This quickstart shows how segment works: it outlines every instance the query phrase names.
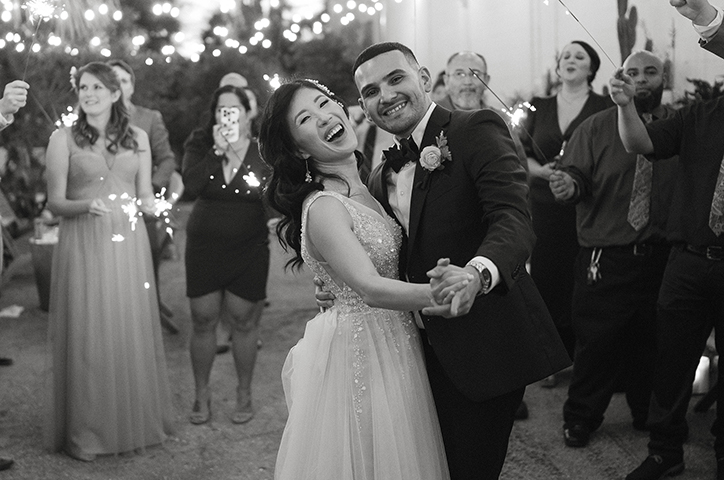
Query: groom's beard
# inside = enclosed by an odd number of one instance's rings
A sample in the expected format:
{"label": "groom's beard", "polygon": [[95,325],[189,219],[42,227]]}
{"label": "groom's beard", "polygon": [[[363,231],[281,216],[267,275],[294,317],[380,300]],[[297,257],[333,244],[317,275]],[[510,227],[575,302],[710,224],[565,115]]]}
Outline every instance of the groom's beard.
{"label": "groom's beard", "polygon": [[661,104],[661,102],[664,88],[663,83],[656,88],[651,90],[637,92],[634,97],[634,102],[638,113],[650,113]]}

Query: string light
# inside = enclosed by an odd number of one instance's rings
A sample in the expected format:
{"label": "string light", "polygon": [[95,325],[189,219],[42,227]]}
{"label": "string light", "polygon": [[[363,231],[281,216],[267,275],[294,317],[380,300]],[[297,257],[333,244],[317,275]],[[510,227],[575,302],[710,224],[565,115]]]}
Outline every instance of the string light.
{"label": "string light", "polygon": [[[383,4],[378,0],[355,1],[351,0],[341,0],[329,10],[315,15],[308,11],[300,15],[295,15],[294,22],[297,27],[283,29],[283,37],[286,41],[293,42],[324,34],[325,30],[333,19],[332,15],[337,15],[338,24],[348,25],[355,21],[374,15],[383,9]],[[78,55],[81,47],[70,44],[62,39],[61,35],[50,33],[46,42],[27,48],[20,34],[12,33],[12,38],[0,39],[0,49],[11,48],[18,52],[40,52],[44,49],[59,49],[72,56]],[[55,18],[62,23],[70,19],[69,12],[60,6],[64,0],[26,0],[22,6],[34,20]],[[255,36],[248,39],[230,38],[228,27],[218,26],[212,31],[215,36],[223,38],[222,46],[246,54],[250,47],[272,48],[271,39]],[[79,11],[78,15],[90,24],[94,23],[103,24],[112,20],[119,23],[123,17],[122,11],[110,8],[107,4],[98,2],[99,6]],[[180,54],[193,61],[199,61],[205,46],[200,43],[181,49],[171,44],[161,48],[167,62],[171,62],[173,54]],[[155,16],[168,15],[175,18],[179,16],[180,10],[168,2],[154,4],[151,9]],[[96,37],[90,45],[86,43],[85,48],[89,47],[105,57],[113,56],[113,47],[105,43],[100,37]],[[0,16],[0,20],[10,24],[17,13],[13,12],[13,3],[9,0],[0,0],[4,8]],[[148,41],[146,37],[139,35],[132,39],[131,54],[135,55]],[[256,32],[267,29],[272,23],[267,16],[256,21],[254,25]],[[237,7],[238,1],[224,0],[223,10],[231,14]],[[180,46],[185,40],[183,33],[178,31],[170,41]],[[278,0],[271,0],[269,6],[273,9],[283,8],[283,4]],[[105,31],[106,29],[91,26],[91,31]],[[214,56],[220,56],[221,52],[218,48],[212,51]],[[148,65],[153,64],[153,60],[149,57],[144,61]]]}

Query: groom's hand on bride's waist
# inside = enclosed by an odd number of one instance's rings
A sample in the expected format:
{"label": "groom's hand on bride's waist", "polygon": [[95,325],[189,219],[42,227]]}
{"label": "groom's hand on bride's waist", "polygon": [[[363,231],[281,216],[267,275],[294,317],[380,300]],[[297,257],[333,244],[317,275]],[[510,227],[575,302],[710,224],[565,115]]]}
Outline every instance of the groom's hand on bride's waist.
{"label": "groom's hand on bride's waist", "polygon": [[316,302],[318,307],[323,311],[334,306],[335,297],[332,293],[325,290],[324,289],[325,286],[323,281],[319,277],[315,276],[313,281],[315,286],[315,296]]}

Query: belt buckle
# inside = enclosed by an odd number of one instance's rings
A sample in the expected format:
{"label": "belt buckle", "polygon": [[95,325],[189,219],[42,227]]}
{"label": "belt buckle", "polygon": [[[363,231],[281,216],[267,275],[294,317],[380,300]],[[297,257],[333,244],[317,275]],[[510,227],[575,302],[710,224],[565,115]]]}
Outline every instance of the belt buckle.
{"label": "belt buckle", "polygon": [[724,249],[721,247],[715,246],[706,247],[705,255],[708,260],[713,260],[718,261],[724,259]]}

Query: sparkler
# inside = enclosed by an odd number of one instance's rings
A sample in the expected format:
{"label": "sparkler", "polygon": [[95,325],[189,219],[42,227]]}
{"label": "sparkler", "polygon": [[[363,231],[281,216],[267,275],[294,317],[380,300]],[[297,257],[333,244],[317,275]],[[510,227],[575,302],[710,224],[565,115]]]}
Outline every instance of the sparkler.
{"label": "sparkler", "polygon": [[[518,123],[523,114],[523,110],[520,108],[515,111],[502,100],[489,86],[472,68],[469,68],[471,74],[481,82],[495,97],[505,108],[506,114],[512,119],[517,119]],[[546,158],[542,151],[528,131],[522,124],[514,123],[514,125],[519,125],[528,138],[530,139],[532,147],[536,150],[540,158]],[[531,111],[535,111],[535,107],[526,102],[523,105],[528,107]]]}
{"label": "sparkler", "polygon": [[[571,16],[583,29],[589,36],[593,41],[599,48],[615,68],[620,67],[612,59],[601,45],[597,40],[586,27],[562,0],[557,0],[565,9],[567,14],[571,15]],[[548,6],[548,1],[546,0],[543,2]]]}
{"label": "sparkler", "polygon": [[35,44],[36,37],[42,23],[49,20],[56,15],[57,8],[52,0],[28,0],[21,8],[28,10],[31,23],[37,22],[37,25],[33,34],[23,73],[22,80],[24,81],[26,76],[29,63]]}

